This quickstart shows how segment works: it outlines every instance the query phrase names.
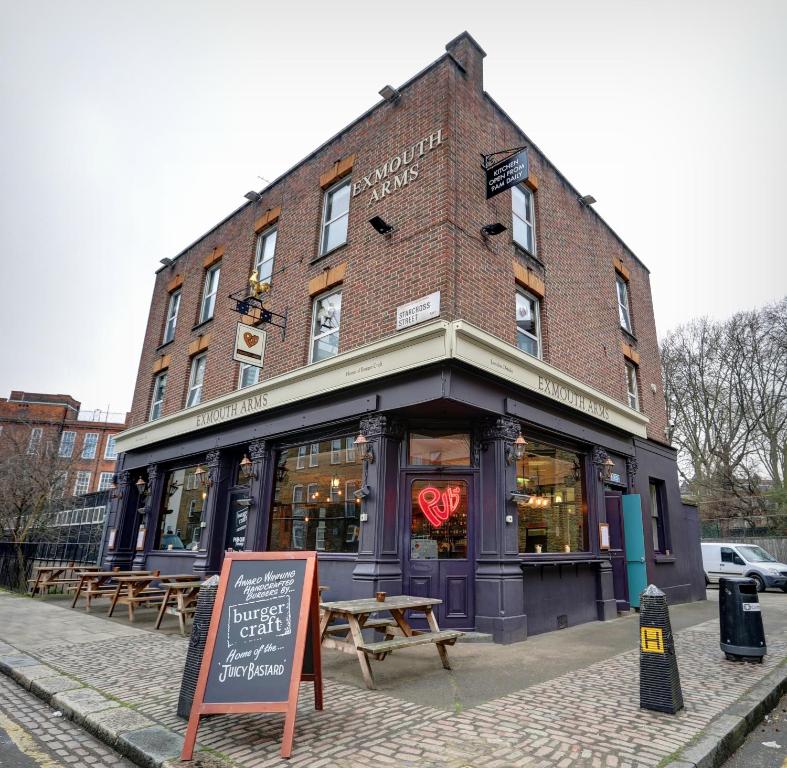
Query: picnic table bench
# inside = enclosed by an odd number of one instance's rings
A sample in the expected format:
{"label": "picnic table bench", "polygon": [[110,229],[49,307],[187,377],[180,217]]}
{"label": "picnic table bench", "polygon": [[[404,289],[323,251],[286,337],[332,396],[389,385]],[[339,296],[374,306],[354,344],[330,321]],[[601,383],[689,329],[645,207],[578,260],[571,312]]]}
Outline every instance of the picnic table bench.
{"label": "picnic table bench", "polygon": [[[409,647],[434,643],[445,669],[451,669],[446,647],[454,644],[463,633],[455,630],[440,630],[433,612],[433,607],[442,603],[441,599],[402,595],[387,597],[383,602],[372,598],[321,603],[320,633],[322,646],[357,655],[366,687],[373,689],[375,685],[369,658],[381,660],[394,651]],[[406,618],[406,611],[424,612],[430,631],[415,630]],[[367,641],[363,635],[363,629],[373,629],[384,632],[384,640]],[[392,618],[370,619],[371,615],[387,611]],[[330,624],[335,618],[343,621],[338,624]],[[401,636],[393,635],[397,628],[402,632]],[[337,638],[333,635],[343,635],[345,639]]]}
{"label": "picnic table bench", "polygon": [[[117,585],[111,581],[119,576],[138,575],[148,575],[152,571],[129,571],[113,570],[109,571],[93,570],[84,570],[80,569],[77,573],[79,580],[71,605],[74,609],[80,597],[86,597],[86,611],[89,612],[92,600],[103,597],[112,597],[116,591]],[[156,571],[155,576],[160,572]]]}
{"label": "picnic table bench", "polygon": [[160,573],[158,571],[154,573],[131,575],[113,577],[116,586],[108,613],[111,618],[115,608],[119,604],[127,606],[129,622],[134,622],[135,608],[146,605],[160,605],[166,594],[166,590],[159,586],[152,586],[152,582],[157,581],[162,578],[168,581],[185,581],[195,579],[194,574],[179,574],[160,577]]}
{"label": "picnic table bench", "polygon": [[154,628],[158,630],[165,613],[178,616],[181,635],[185,636],[186,618],[194,615],[199,592],[202,582],[192,576],[190,581],[172,580],[168,577],[161,577],[160,586],[166,589]]}
{"label": "picnic table bench", "polygon": [[74,588],[80,581],[79,577],[75,574],[76,570],[91,569],[99,570],[99,566],[77,566],[73,561],[69,563],[50,566],[38,566],[36,570],[36,577],[27,580],[31,587],[31,596],[35,597],[36,593],[45,594],[53,587]]}

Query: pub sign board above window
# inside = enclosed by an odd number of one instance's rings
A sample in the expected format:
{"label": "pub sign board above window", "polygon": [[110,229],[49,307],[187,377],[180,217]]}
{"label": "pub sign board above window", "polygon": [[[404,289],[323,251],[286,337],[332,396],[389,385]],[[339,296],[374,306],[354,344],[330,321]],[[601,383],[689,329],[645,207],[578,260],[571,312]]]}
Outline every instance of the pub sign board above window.
{"label": "pub sign board above window", "polygon": [[523,148],[509,157],[486,168],[486,200],[513,187],[527,179],[529,172],[527,148]]}
{"label": "pub sign board above window", "polygon": [[266,342],[266,332],[252,326],[247,325],[243,323],[238,323],[236,330],[236,338],[233,358],[238,361],[261,368],[263,367]]}
{"label": "pub sign board above window", "polygon": [[315,552],[226,552],[223,564],[181,758],[189,761],[193,753],[200,716],[222,713],[284,712],[285,722],[281,750],[282,758],[291,755],[299,688],[301,681],[314,681],[315,709],[322,710],[322,688],[318,596],[317,561]]}

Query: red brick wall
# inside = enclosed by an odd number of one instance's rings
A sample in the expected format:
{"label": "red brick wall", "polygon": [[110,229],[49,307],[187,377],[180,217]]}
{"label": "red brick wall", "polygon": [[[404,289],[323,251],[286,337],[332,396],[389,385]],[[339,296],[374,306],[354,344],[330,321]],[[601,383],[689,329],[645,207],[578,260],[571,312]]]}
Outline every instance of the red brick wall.
{"label": "red brick wall", "polygon": [[[458,39],[451,51],[464,70],[445,58],[406,88],[397,102],[377,108],[263,194],[262,201],[245,206],[157,275],[132,409],[132,425],[147,420],[156,360],[163,354],[170,356],[164,415],[184,407],[190,366],[187,348],[201,333],[210,334],[203,401],[223,394],[237,387],[238,363],[231,360],[237,316],[226,295],[245,287],[252,266],[255,242],[254,221],[267,210],[281,205],[270,306],[275,312],[288,311],[287,339],[283,342],[274,327],[269,330],[263,380],[308,363],[311,315],[308,281],[326,269],[347,262],[343,286],[340,352],[394,333],[396,306],[439,289],[443,319],[465,319],[511,343],[515,343],[513,259],[527,266],[528,258],[512,244],[511,197],[507,191],[486,202],[480,153],[530,143],[482,89],[481,53],[465,38]],[[626,339],[618,323],[613,256],[622,260],[631,272],[631,309],[640,361],[640,405],[651,421],[649,437],[663,441],[666,422],[648,272],[593,212],[579,204],[576,192],[531,144],[530,168],[538,183],[535,200],[538,262],[529,262],[546,286],[541,316],[544,360],[619,400],[626,402],[624,360],[620,343]],[[318,255],[323,194],[318,180],[337,160],[355,155],[352,178],[356,182],[394,155],[440,128],[446,141],[420,159],[418,179],[370,206],[368,190],[351,199],[347,245],[312,264]],[[195,329],[204,278],[203,260],[217,247],[225,248],[214,320]],[[175,340],[159,351],[169,295],[165,286],[179,273],[184,280]],[[379,236],[367,222],[377,214],[396,227],[390,238]],[[479,227],[498,220],[509,228],[501,236],[483,239]]]}

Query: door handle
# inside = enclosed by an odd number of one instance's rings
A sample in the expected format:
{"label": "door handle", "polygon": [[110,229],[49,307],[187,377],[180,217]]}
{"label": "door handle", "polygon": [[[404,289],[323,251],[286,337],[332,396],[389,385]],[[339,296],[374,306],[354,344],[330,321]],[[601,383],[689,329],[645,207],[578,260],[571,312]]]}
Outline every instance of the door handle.
{"label": "door handle", "polygon": [[640,562],[643,563],[645,562],[645,558],[643,555],[640,559]]}

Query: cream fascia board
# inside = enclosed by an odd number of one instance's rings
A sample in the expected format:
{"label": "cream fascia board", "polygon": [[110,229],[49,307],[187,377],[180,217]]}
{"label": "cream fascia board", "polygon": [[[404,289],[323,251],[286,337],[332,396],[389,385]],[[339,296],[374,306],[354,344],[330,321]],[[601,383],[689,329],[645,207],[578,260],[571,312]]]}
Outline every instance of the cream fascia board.
{"label": "cream fascia board", "polygon": [[375,342],[203,403],[116,434],[117,452],[125,452],[320,395],[448,359],[454,358],[508,382],[539,394],[632,434],[645,437],[648,420],[644,415],[586,385],[538,359],[463,321],[435,320]]}

